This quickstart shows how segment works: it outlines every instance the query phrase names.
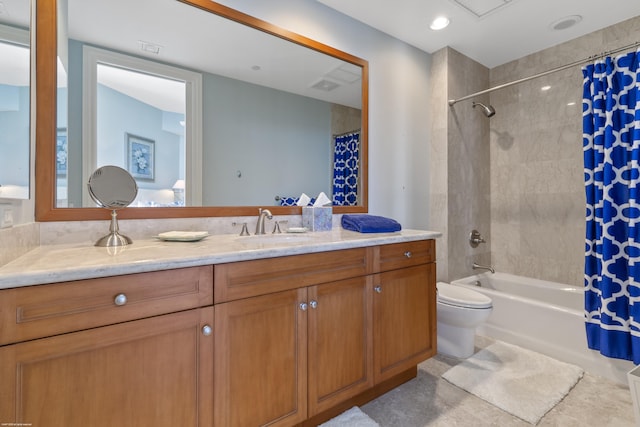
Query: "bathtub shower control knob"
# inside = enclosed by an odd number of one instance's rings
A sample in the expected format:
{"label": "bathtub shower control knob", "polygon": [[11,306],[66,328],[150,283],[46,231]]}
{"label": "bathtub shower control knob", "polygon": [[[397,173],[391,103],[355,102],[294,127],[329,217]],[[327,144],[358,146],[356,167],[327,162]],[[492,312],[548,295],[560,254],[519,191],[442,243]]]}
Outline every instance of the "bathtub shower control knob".
{"label": "bathtub shower control knob", "polygon": [[472,248],[476,248],[480,243],[486,243],[485,239],[482,236],[479,231],[475,230],[471,230],[473,231],[470,233],[469,242],[469,243]]}

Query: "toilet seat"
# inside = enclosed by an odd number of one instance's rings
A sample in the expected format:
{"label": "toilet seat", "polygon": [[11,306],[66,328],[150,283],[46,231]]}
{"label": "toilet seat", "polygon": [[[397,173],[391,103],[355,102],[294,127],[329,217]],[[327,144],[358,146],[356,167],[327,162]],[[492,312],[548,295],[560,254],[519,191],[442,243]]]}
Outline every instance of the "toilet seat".
{"label": "toilet seat", "polygon": [[476,309],[486,309],[492,307],[492,300],[487,296],[478,292],[458,286],[442,282],[438,282],[437,285],[438,302],[457,307]]}

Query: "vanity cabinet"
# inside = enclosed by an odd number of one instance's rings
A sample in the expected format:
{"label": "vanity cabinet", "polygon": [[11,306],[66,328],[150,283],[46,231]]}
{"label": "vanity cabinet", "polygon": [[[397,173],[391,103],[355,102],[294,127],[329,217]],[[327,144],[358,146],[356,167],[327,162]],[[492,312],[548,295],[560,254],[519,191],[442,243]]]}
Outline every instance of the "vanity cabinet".
{"label": "vanity cabinet", "polygon": [[436,312],[436,294],[433,286],[424,286],[428,283],[435,283],[435,265],[428,264],[381,273],[374,276],[374,301],[373,306],[375,323],[374,327],[375,381],[380,383],[433,356],[437,352]]}
{"label": "vanity cabinet", "polygon": [[213,342],[212,267],[208,266],[11,289],[0,291],[0,303],[2,315],[0,358],[0,422],[21,423],[44,427],[76,426],[109,427],[119,425],[152,426],[211,426],[213,414]]}
{"label": "vanity cabinet", "polygon": [[[215,425],[251,426],[256,425],[288,426],[298,424],[351,402],[371,400],[375,386],[415,368],[417,364],[436,353],[435,314],[435,249],[433,240],[323,253],[323,262],[312,262],[318,254],[216,265],[216,296],[226,301],[216,305],[216,347],[214,391]],[[280,292],[264,294],[270,288]],[[327,281],[332,276],[340,280]]]}
{"label": "vanity cabinet", "polygon": [[[216,348],[214,389],[215,425],[252,426],[256,425],[291,426],[369,389],[373,384],[371,312],[371,281],[366,275],[366,248],[321,254],[322,262],[312,263],[314,257],[306,255],[228,264],[216,267],[216,277],[222,288],[245,289],[227,293],[236,295],[237,299],[216,304]],[[310,286],[302,285],[330,280],[331,276],[350,276],[356,277]],[[265,281],[274,289],[290,289],[264,295],[262,286]],[[287,267],[272,277],[268,269],[279,269],[267,261]],[[255,275],[259,271],[265,271],[264,275]]]}
{"label": "vanity cabinet", "polygon": [[0,421],[46,427],[135,425],[140,426],[277,426],[316,425],[355,405],[361,405],[416,375],[416,364],[436,353],[436,329],[435,244],[432,239],[269,258],[0,290]]}
{"label": "vanity cabinet", "polygon": [[313,416],[329,409],[340,403],[365,391],[373,386],[373,351],[372,309],[372,283],[369,276],[356,278],[310,287],[307,292],[308,310],[308,417]]}
{"label": "vanity cabinet", "polygon": [[378,273],[373,276],[374,288],[373,310],[374,328],[374,364],[376,385],[383,382],[436,354],[437,344],[435,240],[429,240],[380,246],[376,248],[374,269]]}

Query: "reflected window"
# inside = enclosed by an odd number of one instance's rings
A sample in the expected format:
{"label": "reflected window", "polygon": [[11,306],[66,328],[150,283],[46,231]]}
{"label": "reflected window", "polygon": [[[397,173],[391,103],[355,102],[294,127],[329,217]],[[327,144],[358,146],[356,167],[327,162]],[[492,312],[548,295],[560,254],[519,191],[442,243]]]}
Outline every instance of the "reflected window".
{"label": "reflected window", "polygon": [[0,81],[0,153],[0,198],[29,199],[30,108],[30,63],[29,32],[0,24]]}
{"label": "reflected window", "polygon": [[144,207],[173,206],[183,206],[184,198],[180,199],[174,198],[173,185],[180,180],[185,180],[185,158],[186,86],[185,82],[125,69],[106,64],[97,64],[96,129],[96,166],[117,165],[129,171],[138,183],[138,196],[131,206]]}
{"label": "reflected window", "polygon": [[[139,189],[138,196],[131,206],[146,207],[163,207],[197,205],[201,199],[201,168],[192,166],[194,157],[201,151],[200,120],[202,108],[199,94],[201,90],[201,74],[147,60],[91,47],[83,46],[83,105],[82,175],[86,177],[99,167],[110,165],[120,166],[130,172],[136,180]],[[83,188],[83,207],[93,205]],[[183,183],[184,190],[175,192],[176,183]]]}

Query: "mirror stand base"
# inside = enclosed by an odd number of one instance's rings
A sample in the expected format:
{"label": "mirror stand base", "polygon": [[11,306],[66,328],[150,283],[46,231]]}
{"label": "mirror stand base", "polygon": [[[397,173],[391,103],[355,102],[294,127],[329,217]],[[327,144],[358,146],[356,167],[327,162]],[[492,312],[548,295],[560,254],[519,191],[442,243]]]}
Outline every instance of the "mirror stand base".
{"label": "mirror stand base", "polygon": [[113,209],[111,215],[111,220],[109,233],[98,240],[95,244],[95,246],[102,247],[117,247],[126,246],[133,243],[132,239],[119,233],[119,229],[117,221],[117,213],[116,209]]}
{"label": "mirror stand base", "polygon": [[133,243],[133,242],[129,237],[122,235],[117,232],[113,232],[104,236],[98,240],[95,244],[95,246],[100,247],[113,247],[126,246]]}

